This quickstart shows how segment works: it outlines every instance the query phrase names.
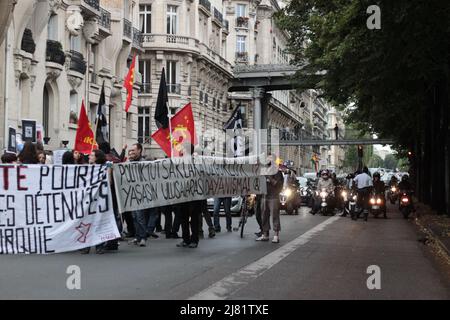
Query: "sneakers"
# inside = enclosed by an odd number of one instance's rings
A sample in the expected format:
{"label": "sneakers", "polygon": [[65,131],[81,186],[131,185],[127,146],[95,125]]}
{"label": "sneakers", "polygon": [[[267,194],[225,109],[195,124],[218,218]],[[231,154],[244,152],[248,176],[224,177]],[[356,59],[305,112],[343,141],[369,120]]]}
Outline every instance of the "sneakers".
{"label": "sneakers", "polygon": [[198,243],[193,242],[189,244],[188,247],[191,248],[197,248],[198,247]]}
{"label": "sneakers", "polygon": [[208,237],[211,238],[215,237],[215,232],[214,228],[210,228],[209,231]]}
{"label": "sneakers", "polygon": [[272,242],[273,243],[279,243],[279,236],[274,236]]}
{"label": "sneakers", "polygon": [[135,238],[131,240],[127,243],[129,244],[132,245],[130,244],[138,245],[138,240]]}
{"label": "sneakers", "polygon": [[268,241],[269,239],[269,237],[264,235],[260,235],[262,236],[256,238],[255,240],[258,241]]}
{"label": "sneakers", "polygon": [[145,247],[146,246],[146,242],[143,238],[139,243],[140,248],[141,247]]}

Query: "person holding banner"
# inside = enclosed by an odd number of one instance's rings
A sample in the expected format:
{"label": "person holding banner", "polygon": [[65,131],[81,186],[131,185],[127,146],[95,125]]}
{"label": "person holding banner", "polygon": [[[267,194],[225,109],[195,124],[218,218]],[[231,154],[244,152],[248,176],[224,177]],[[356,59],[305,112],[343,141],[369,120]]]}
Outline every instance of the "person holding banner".
{"label": "person holding banner", "polygon": [[[105,164],[106,162],[106,157],[103,151],[96,149],[98,150],[93,150],[89,156],[89,164],[93,165],[96,164]],[[106,243],[101,243],[97,245],[96,246],[96,253],[99,254],[103,254],[104,252],[104,244]],[[90,246],[86,248],[82,249],[79,251],[83,254],[89,254],[90,252]]]}
{"label": "person holding banner", "polygon": [[[279,243],[279,233],[281,229],[280,220],[280,208],[279,195],[283,188],[284,179],[282,174],[279,169],[275,175],[267,176],[266,180],[267,184],[267,193],[265,198],[264,207],[262,211],[262,235],[255,240],[258,241],[269,241],[270,221],[270,216],[272,216],[273,228],[275,234],[272,241],[274,243]],[[273,160],[269,154],[271,161]]]}
{"label": "person holding banner", "polygon": [[[131,244],[135,244],[145,248],[147,240],[147,224],[151,222],[146,223],[146,219],[145,215],[147,210],[136,210],[132,211],[132,215],[134,224],[135,232],[135,239],[129,242]],[[129,154],[129,160],[132,162],[136,162],[143,161],[142,152],[142,146],[140,143],[132,144]]]}
{"label": "person holding banner", "polygon": [[[183,241],[176,246],[181,247],[197,248],[199,241],[199,220],[201,212],[202,206],[202,200],[196,201],[187,202],[182,204],[181,215],[181,221],[182,233]],[[194,152],[194,145],[189,142],[185,143],[181,146],[180,154],[185,162],[192,162],[192,156]]]}

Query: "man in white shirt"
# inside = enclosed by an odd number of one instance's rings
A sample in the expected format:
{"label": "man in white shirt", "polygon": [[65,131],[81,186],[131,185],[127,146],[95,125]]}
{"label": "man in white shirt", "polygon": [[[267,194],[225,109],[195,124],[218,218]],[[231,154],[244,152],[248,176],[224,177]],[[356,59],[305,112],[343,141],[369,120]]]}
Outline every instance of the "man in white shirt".
{"label": "man in white shirt", "polygon": [[368,168],[364,166],[363,172],[357,175],[353,180],[356,186],[358,194],[358,206],[360,210],[356,218],[358,218],[362,211],[364,211],[364,220],[367,221],[368,215],[368,211],[369,199],[370,191],[373,186],[373,182],[371,177],[370,177]]}

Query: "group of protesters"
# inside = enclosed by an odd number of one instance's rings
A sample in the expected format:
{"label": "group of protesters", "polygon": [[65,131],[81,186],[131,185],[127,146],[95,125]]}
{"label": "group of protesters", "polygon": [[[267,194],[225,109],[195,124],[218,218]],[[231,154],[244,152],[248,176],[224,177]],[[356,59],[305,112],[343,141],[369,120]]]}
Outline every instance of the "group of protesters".
{"label": "group of protesters", "polygon": [[[105,252],[119,250],[119,241],[129,239],[128,244],[143,247],[147,245],[148,238],[159,238],[158,232],[165,234],[166,239],[179,239],[180,227],[182,232],[181,240],[176,247],[189,248],[197,248],[200,238],[204,238],[203,227],[203,219],[206,223],[208,228],[208,237],[213,238],[221,229],[219,215],[220,207],[223,203],[226,219],[226,226],[227,232],[232,232],[232,222],[230,209],[231,205],[231,198],[227,197],[214,199],[214,212],[212,217],[207,206],[207,199],[159,207],[125,212],[120,216],[114,188],[111,188],[114,212],[118,229],[121,234],[121,238],[105,242],[96,246],[96,253],[101,254]],[[127,151],[128,146],[124,145],[121,154],[110,147],[109,142],[99,143],[98,149],[93,150],[89,155],[83,154],[75,150],[67,150],[62,157],[62,165],[104,164],[153,160],[144,158],[142,145],[138,143],[133,144]],[[267,177],[267,195],[257,197],[256,216],[260,231],[255,233],[257,241],[269,241],[270,220],[272,216],[275,235],[272,242],[279,243],[280,218],[278,197],[280,186],[283,182],[282,174],[278,173]],[[53,164],[51,156],[46,153],[41,143],[26,142],[20,153],[5,152],[0,159],[3,164]],[[193,145],[187,144],[184,148],[184,153],[189,156],[195,154]],[[89,253],[91,248],[80,249],[80,253]],[[164,214],[164,229],[161,225],[161,218]]]}

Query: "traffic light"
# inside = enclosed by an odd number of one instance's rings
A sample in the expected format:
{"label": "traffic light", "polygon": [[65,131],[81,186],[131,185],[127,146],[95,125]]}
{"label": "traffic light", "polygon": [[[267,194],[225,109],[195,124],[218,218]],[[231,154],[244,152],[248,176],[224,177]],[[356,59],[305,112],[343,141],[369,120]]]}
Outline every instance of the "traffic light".
{"label": "traffic light", "polygon": [[361,158],[363,157],[363,146],[359,145],[358,148],[358,157]]}

